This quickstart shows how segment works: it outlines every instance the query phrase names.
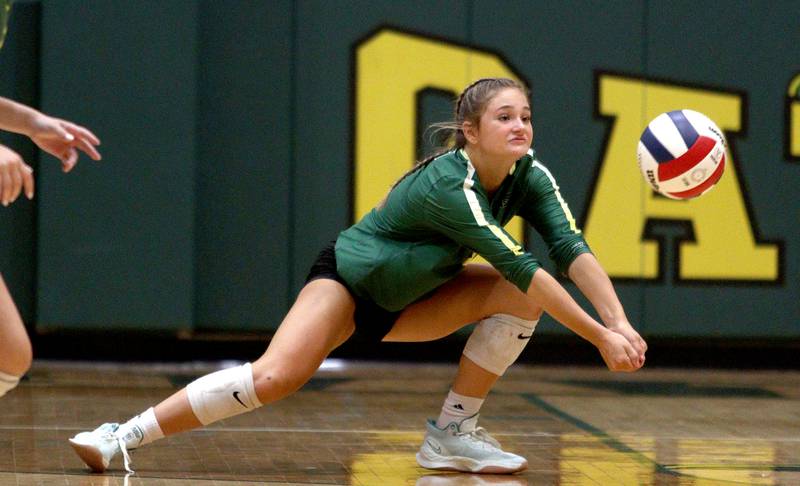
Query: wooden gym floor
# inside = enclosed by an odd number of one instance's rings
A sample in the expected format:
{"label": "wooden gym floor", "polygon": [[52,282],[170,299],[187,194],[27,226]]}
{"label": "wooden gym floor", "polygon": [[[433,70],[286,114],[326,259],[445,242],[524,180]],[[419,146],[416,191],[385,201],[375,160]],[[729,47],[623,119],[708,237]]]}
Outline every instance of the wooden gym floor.
{"label": "wooden gym floor", "polygon": [[528,458],[529,469],[514,476],[489,476],[439,473],[418,468],[413,457],[422,439],[425,419],[437,415],[454,373],[455,366],[331,361],[297,394],[250,414],[232,418],[204,429],[168,438],[131,453],[136,474],[126,478],[120,457],[115,459],[108,474],[90,474],[66,443],[68,437],[106,421],[122,421],[154,404],[210,368],[206,365],[122,365],[95,363],[37,362],[19,387],[0,400],[0,485],[112,486],[117,485],[191,485],[206,486],[339,484],[364,486],[551,485],[708,485],[727,484],[800,485],[800,371],[717,371],[681,369],[645,369],[633,374],[614,374],[599,367],[553,367],[514,365],[498,384],[483,407],[481,423],[510,450]]}

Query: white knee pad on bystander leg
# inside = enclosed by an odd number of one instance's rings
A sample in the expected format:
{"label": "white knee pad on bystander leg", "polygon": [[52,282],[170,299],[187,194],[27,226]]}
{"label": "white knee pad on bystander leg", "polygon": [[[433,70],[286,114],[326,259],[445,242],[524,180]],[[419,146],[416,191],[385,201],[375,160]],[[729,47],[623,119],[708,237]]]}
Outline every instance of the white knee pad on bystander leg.
{"label": "white knee pad on bystander leg", "polygon": [[192,410],[197,418],[204,426],[213,422],[254,410],[262,405],[258,399],[255,391],[251,364],[247,363],[243,365],[218,371],[204,376],[192,382],[186,387],[187,393]]}
{"label": "white knee pad on bystander leg", "polygon": [[494,314],[480,321],[475,327],[462,354],[484,369],[499,376],[504,374],[507,368],[515,362],[530,339],[539,320],[531,321],[507,314]]}
{"label": "white knee pad on bystander leg", "polygon": [[20,377],[15,376],[0,372],[0,398],[4,395],[9,391],[15,388],[19,382]]}

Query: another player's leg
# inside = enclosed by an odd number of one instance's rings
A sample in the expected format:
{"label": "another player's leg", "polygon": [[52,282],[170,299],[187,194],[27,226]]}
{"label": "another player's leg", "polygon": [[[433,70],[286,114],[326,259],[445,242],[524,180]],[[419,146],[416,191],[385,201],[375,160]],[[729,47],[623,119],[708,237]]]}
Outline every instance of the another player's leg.
{"label": "another player's leg", "polygon": [[0,397],[16,387],[20,379],[30,367],[32,360],[32,350],[30,341],[19,313],[1,275],[0,278]]}
{"label": "another player's leg", "polygon": [[271,341],[265,353],[255,362],[219,371],[199,378],[154,407],[133,418],[124,424],[105,424],[94,431],[81,433],[70,439],[70,443],[81,458],[93,471],[104,471],[113,457],[121,451],[127,462],[127,450],[137,448],[165,436],[189,430],[250,411],[291,394],[308,381],[328,354],[352,334],[354,327],[353,320],[354,302],[346,288],[333,280],[317,279],[306,285]]}
{"label": "another player's leg", "polygon": [[404,312],[385,340],[408,341],[435,339],[447,335],[469,323],[479,321],[466,345],[453,386],[444,403],[438,420],[427,422],[427,432],[417,458],[419,464],[427,468],[489,473],[511,473],[527,468],[527,462],[523,457],[503,451],[499,443],[482,428],[477,426],[478,414],[485,398],[496,381],[517,358],[529,340],[542,310],[492,268],[470,264],[461,275],[441,288],[429,299],[409,307],[408,312]]}

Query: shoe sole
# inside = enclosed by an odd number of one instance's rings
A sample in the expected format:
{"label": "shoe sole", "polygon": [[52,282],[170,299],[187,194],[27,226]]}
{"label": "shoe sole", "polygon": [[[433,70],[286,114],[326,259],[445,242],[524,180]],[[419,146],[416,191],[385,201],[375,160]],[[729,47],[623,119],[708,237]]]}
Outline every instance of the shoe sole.
{"label": "shoe sole", "polygon": [[486,464],[464,457],[448,457],[438,456],[434,458],[427,457],[419,451],[416,455],[417,463],[422,467],[428,469],[491,474],[511,474],[526,469],[528,465],[527,461],[517,465]]}
{"label": "shoe sole", "polygon": [[103,463],[103,455],[97,448],[68,439],[70,444],[76,453],[87,466],[94,472],[104,472],[107,468],[108,465]]}

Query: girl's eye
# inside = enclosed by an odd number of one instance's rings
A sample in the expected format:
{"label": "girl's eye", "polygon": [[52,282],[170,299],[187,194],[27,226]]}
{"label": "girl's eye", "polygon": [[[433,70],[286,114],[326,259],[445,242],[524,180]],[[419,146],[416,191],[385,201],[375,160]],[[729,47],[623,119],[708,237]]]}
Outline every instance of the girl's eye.
{"label": "girl's eye", "polygon": [[500,115],[499,118],[500,120],[505,121],[509,120],[509,116],[504,114],[502,115]]}

